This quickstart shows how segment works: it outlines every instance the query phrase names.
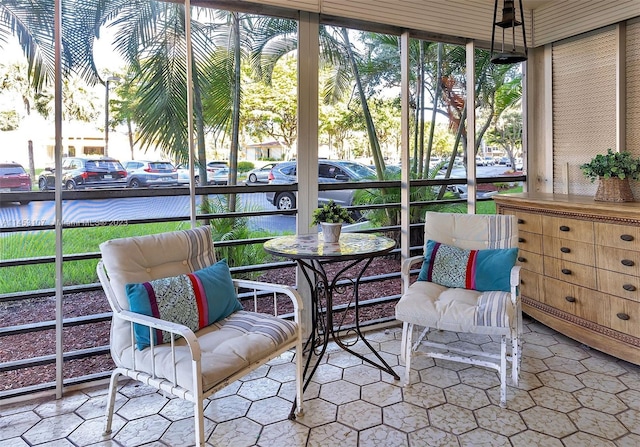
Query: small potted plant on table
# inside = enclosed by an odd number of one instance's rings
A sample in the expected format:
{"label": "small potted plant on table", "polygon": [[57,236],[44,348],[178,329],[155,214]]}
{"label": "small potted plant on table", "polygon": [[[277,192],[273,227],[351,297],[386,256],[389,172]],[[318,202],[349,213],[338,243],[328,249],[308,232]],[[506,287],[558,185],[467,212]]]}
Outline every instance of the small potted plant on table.
{"label": "small potted plant on table", "polygon": [[613,152],[612,149],[608,149],[607,154],[598,154],[589,162],[581,165],[580,168],[584,175],[593,182],[599,178],[598,188],[594,200],[599,201],[626,202],[632,202],[634,199],[628,179],[640,180],[640,159],[633,158],[629,152]]}
{"label": "small potted plant on table", "polygon": [[338,242],[340,235],[343,222],[344,223],[355,223],[354,219],[350,215],[348,210],[331,200],[328,203],[313,211],[311,225],[321,225],[324,241],[325,243],[333,243]]}

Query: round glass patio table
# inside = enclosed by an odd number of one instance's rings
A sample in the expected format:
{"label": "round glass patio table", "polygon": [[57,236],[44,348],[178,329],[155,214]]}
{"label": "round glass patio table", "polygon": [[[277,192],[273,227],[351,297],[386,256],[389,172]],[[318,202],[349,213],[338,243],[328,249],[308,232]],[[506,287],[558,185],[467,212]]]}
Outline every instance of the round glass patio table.
{"label": "round glass patio table", "polygon": [[[284,236],[274,238],[264,243],[264,250],[273,255],[295,260],[299,266],[310,288],[312,305],[312,328],[305,345],[304,391],[308,385],[322,359],[331,340],[343,349],[364,361],[390,374],[398,381],[399,377],[395,372],[366,339],[361,330],[359,318],[360,307],[359,290],[360,280],[373,259],[377,256],[389,253],[396,245],[395,241],[387,237],[364,233],[341,233],[338,243],[325,243],[321,233],[317,234]],[[367,357],[351,348],[360,340],[376,358]],[[344,262],[335,273],[328,273],[325,265],[337,262]],[[334,308],[334,299],[339,295],[346,299],[340,305]],[[346,325],[345,320],[352,310],[354,322]],[[295,401],[290,418],[294,418]],[[311,365],[313,357],[316,361]]]}

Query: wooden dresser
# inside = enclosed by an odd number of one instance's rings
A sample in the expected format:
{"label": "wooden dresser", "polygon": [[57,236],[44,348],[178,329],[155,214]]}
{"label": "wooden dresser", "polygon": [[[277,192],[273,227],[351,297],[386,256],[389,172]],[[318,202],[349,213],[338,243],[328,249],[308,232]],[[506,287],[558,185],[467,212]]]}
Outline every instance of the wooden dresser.
{"label": "wooden dresser", "polygon": [[516,215],[520,237],[518,262],[521,267],[521,290],[523,311],[535,319],[584,344],[635,364],[640,364],[640,203],[595,202],[592,197],[555,194],[524,193],[494,196],[498,213]]}

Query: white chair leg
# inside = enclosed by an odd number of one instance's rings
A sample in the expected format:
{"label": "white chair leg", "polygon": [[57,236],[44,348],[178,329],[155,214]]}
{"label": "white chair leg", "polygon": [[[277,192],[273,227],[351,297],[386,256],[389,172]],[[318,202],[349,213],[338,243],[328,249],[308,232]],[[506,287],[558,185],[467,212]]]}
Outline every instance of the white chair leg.
{"label": "white chair leg", "polygon": [[512,382],[514,386],[517,386],[519,381],[519,374],[521,358],[519,336],[515,336],[511,338],[512,344]]}
{"label": "white chair leg", "polygon": [[405,363],[406,357],[406,335],[408,326],[408,322],[403,322],[402,333],[401,345],[400,354],[400,360]]}
{"label": "white chair leg", "polygon": [[118,370],[114,370],[111,376],[106,410],[106,421],[105,426],[104,435],[110,435],[112,430],[112,424],[115,402],[118,380],[120,374]]}
{"label": "white chair leg", "polygon": [[198,399],[194,404],[195,431],[195,445],[198,447],[205,447],[204,422],[204,408],[202,399]]}
{"label": "white chair leg", "polygon": [[296,404],[296,415],[300,417],[303,413],[303,384],[304,380],[303,375],[303,362],[304,364],[302,342],[300,338],[296,346],[296,351],[295,355],[296,361],[296,397],[297,395]]}
{"label": "white chair leg", "polygon": [[413,324],[404,323],[403,328],[403,341],[404,349],[402,349],[405,359],[405,386],[410,385],[411,381],[410,377],[411,369],[411,358],[413,350],[412,348],[412,344]]}
{"label": "white chair leg", "polygon": [[506,379],[507,360],[506,341],[506,336],[502,336],[501,339],[500,367],[500,380],[501,384],[500,389],[500,406],[504,408],[506,405],[507,388]]}

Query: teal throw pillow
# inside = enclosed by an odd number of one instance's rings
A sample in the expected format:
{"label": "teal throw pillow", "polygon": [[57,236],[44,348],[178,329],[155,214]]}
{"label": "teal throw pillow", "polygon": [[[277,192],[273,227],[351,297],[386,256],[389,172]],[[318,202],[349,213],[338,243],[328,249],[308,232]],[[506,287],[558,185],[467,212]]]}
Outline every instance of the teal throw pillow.
{"label": "teal throw pillow", "polygon": [[518,248],[473,250],[460,248],[430,240],[425,244],[425,258],[417,280],[433,282],[451,288],[463,288],[481,291],[510,291],[510,272],[516,261]]}
{"label": "teal throw pillow", "polygon": [[[232,279],[228,265],[225,259],[203,269],[190,273],[141,283],[127,284],[125,288],[131,311],[184,325],[195,331],[227,317],[234,312],[242,309]],[[149,326],[134,324],[134,331],[137,348],[141,350],[151,345]],[[152,331],[154,344],[170,342],[170,334],[159,330]]]}

